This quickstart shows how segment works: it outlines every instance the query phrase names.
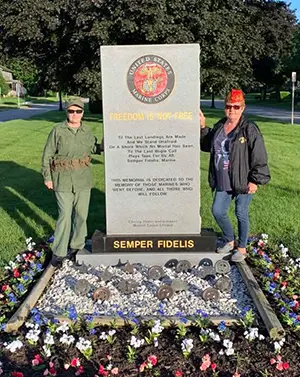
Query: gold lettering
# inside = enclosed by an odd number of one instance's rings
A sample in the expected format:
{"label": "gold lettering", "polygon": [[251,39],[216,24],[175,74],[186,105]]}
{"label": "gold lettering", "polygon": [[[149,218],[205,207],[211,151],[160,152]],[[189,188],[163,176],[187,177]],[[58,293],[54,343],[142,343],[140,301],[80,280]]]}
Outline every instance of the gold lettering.
{"label": "gold lettering", "polygon": [[159,248],[164,247],[164,240],[158,240],[157,243],[157,247]]}
{"label": "gold lettering", "polygon": [[119,241],[114,241],[113,244],[113,248],[117,249],[121,246],[119,246]]}
{"label": "gold lettering", "polygon": [[149,248],[153,248],[153,241],[151,240],[147,240],[147,246],[145,247]]}
{"label": "gold lettering", "polygon": [[145,117],[144,113],[129,113],[123,112],[125,113],[110,113],[109,116],[110,120],[127,121],[144,120],[145,118]]}
{"label": "gold lettering", "polygon": [[193,248],[194,246],[194,240],[188,240],[188,246],[189,248]]}

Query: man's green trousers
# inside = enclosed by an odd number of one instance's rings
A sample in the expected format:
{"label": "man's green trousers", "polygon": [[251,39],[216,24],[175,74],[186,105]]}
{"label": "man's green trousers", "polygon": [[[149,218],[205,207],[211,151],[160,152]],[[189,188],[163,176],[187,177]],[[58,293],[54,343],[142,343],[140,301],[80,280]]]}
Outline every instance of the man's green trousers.
{"label": "man's green trousers", "polygon": [[85,239],[87,235],[87,221],[91,189],[78,192],[65,192],[55,191],[56,198],[58,206],[58,216],[54,236],[54,241],[52,247],[53,254],[63,258],[67,255],[68,247],[75,249],[82,249],[85,245]]}

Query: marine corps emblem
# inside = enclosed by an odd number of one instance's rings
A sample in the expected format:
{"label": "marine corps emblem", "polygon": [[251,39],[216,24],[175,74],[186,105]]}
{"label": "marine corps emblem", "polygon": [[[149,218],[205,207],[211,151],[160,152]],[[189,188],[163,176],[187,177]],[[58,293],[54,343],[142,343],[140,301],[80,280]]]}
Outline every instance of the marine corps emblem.
{"label": "marine corps emblem", "polygon": [[158,103],[166,99],[171,93],[174,87],[175,78],[173,69],[169,63],[162,57],[155,55],[145,55],[135,60],[128,70],[127,77],[127,82],[129,90],[136,99],[144,103],[149,104]]}

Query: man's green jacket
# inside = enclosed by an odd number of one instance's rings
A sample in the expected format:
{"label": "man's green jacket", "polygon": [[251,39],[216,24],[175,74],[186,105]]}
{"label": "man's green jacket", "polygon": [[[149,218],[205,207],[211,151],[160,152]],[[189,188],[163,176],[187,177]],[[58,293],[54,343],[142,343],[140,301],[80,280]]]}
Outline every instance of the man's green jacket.
{"label": "man's green jacket", "polygon": [[93,178],[90,164],[89,162],[91,153],[100,154],[103,149],[101,145],[97,144],[97,140],[88,127],[83,124],[78,128],[73,128],[69,127],[67,121],[55,125],[48,137],[44,150],[42,160],[42,173],[45,181],[53,181],[53,187],[55,191],[77,192],[93,188]]}

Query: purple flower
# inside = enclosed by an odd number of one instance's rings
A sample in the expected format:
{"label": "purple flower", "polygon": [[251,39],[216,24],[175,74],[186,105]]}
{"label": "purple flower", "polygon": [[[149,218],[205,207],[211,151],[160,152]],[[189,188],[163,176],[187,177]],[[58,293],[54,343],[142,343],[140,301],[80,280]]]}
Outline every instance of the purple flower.
{"label": "purple flower", "polygon": [[50,236],[49,239],[45,242],[49,243],[53,243],[54,241],[54,235]]}
{"label": "purple flower", "polygon": [[119,317],[123,319],[125,319],[125,315],[123,311],[119,310],[116,312]]}
{"label": "purple flower", "polygon": [[38,263],[37,265],[36,263],[36,270],[37,272],[41,272],[43,268],[42,264]]}
{"label": "purple flower", "polygon": [[158,311],[158,314],[163,316],[164,315],[165,315],[164,309],[165,305],[161,302],[160,301],[158,308],[157,313]]}
{"label": "purple flower", "polygon": [[25,290],[23,284],[21,284],[21,283],[17,285],[17,288],[22,294]]}
{"label": "purple flower", "polygon": [[174,315],[179,318],[180,322],[185,323],[187,323],[188,320],[187,319],[182,312],[178,311],[180,312],[178,312]]}
{"label": "purple flower", "polygon": [[68,310],[68,314],[70,319],[72,320],[76,320],[78,315],[77,316],[77,312],[76,309],[74,305],[70,305],[69,309]]}
{"label": "purple flower", "polygon": [[87,322],[92,322],[93,320],[93,316],[89,315],[87,315],[84,317]]}
{"label": "purple flower", "polygon": [[13,292],[9,293],[8,297],[10,302],[16,303],[17,301],[17,300]]}
{"label": "purple flower", "polygon": [[196,312],[197,315],[200,315],[204,318],[208,318],[209,315],[205,312],[200,309],[197,309]]}
{"label": "purple flower", "polygon": [[223,321],[222,320],[218,326],[218,330],[221,332],[227,331],[226,330],[226,323]]}
{"label": "purple flower", "polygon": [[250,309],[251,309],[249,305],[248,305],[241,311],[241,315],[244,316],[245,316]]}
{"label": "purple flower", "polygon": [[266,270],[264,274],[264,276],[265,276],[271,279],[274,277],[274,273],[270,272],[267,270]]}

